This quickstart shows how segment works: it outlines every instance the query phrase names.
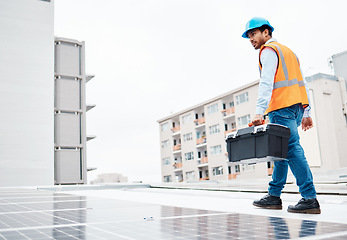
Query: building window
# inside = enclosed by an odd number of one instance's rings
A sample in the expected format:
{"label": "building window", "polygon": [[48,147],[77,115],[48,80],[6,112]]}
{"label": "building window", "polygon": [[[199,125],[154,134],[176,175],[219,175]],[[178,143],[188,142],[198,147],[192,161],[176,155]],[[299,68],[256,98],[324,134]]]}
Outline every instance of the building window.
{"label": "building window", "polygon": [[219,125],[219,124],[215,125],[209,127],[210,133],[212,135],[220,132]]}
{"label": "building window", "polygon": [[235,165],[235,173],[239,173],[240,171],[240,165]]}
{"label": "building window", "polygon": [[185,153],[185,159],[186,161],[191,160],[193,160],[194,159],[193,152],[187,152],[189,153]]}
{"label": "building window", "polygon": [[170,165],[170,161],[171,163],[170,158],[164,158],[163,161],[163,165]]}
{"label": "building window", "polygon": [[191,114],[189,114],[182,117],[182,123],[185,124],[191,121]]}
{"label": "building window", "polygon": [[169,123],[167,122],[162,124],[161,125],[161,131],[165,131],[169,129]]}
{"label": "building window", "polygon": [[164,176],[164,182],[172,182],[172,180],[171,175],[167,175],[169,176]]}
{"label": "building window", "polygon": [[247,116],[239,117],[238,119],[238,123],[239,127],[243,126],[248,125],[249,122],[250,124],[251,120],[250,115],[245,115]]}
{"label": "building window", "polygon": [[210,106],[208,106],[207,111],[208,109],[208,114],[212,114],[218,112],[218,104],[217,103]]}
{"label": "building window", "polygon": [[184,141],[185,142],[190,141],[194,138],[192,138],[192,133],[187,133],[189,134],[185,134],[183,135]]}
{"label": "building window", "polygon": [[189,171],[191,172],[186,172],[186,177],[187,181],[194,181],[195,179],[195,172],[193,171]]}
{"label": "building window", "polygon": [[213,168],[213,176],[223,175],[223,170],[222,166],[217,167]]}
{"label": "building window", "polygon": [[182,162],[182,156],[179,156],[179,159],[176,157],[175,156],[174,163],[178,163]]}
{"label": "building window", "polygon": [[255,170],[255,166],[254,165],[242,164],[242,170],[243,172],[247,171],[251,171]]}
{"label": "building window", "polygon": [[236,103],[237,105],[241,104],[245,102],[248,102],[248,92],[241,94],[237,96],[236,97]]}
{"label": "building window", "polygon": [[221,145],[216,145],[218,146],[214,146],[210,147],[210,154],[212,155],[216,155],[221,154]]}
{"label": "building window", "polygon": [[231,128],[234,129],[236,128],[236,123],[234,122],[231,123]]}
{"label": "building window", "polygon": [[162,141],[162,148],[167,148],[169,145],[169,140],[164,140],[166,141]]}

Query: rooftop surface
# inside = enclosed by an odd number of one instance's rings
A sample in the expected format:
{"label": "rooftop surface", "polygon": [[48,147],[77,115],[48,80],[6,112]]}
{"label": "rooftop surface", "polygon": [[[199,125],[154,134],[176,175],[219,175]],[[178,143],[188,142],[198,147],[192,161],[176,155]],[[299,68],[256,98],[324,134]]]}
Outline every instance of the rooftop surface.
{"label": "rooftop surface", "polygon": [[343,191],[347,189],[346,181],[327,181],[315,182],[318,190],[321,184],[325,185],[324,191],[319,192],[318,199],[321,205],[322,213],[318,215],[295,214],[286,212],[288,205],[295,204],[301,198],[299,194],[295,193],[295,186],[287,185],[288,190],[281,196],[283,203],[283,210],[269,210],[257,208],[252,205],[253,200],[261,198],[266,193],[266,183],[268,179],[257,181],[234,181],[202,183],[162,184],[139,184],[135,185],[127,184],[113,184],[81,186],[60,186],[49,188],[0,188],[0,239],[135,239],[267,239],[347,239],[347,194]]}

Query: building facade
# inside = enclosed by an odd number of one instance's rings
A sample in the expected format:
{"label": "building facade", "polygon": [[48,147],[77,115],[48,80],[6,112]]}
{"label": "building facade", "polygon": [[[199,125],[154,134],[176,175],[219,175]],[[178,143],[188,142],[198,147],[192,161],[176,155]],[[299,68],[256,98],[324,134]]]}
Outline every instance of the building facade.
{"label": "building facade", "polygon": [[346,66],[347,60],[347,51],[343,51],[343,52],[335,54],[331,56],[330,63],[332,67],[334,70],[335,76],[344,78],[347,87],[347,70]]}
{"label": "building facade", "polygon": [[346,148],[347,144],[347,126],[346,103],[347,98],[345,81],[341,78],[335,76],[324,74],[317,74],[306,78],[310,91],[312,106],[312,116],[315,127],[301,134],[301,141],[304,148],[311,168],[313,172],[333,170],[338,168],[347,167],[347,152]]}
{"label": "building facade", "polygon": [[0,106],[1,110],[0,127],[0,186],[50,185],[54,185],[54,62],[54,6],[53,1],[26,0],[12,0],[10,1],[0,1],[0,26],[2,34],[0,40],[0,70],[1,74],[0,89]]}
{"label": "building facade", "polygon": [[193,107],[159,120],[161,149],[162,180],[165,182],[175,182],[205,180],[222,180],[233,179],[242,172],[244,177],[248,175],[257,173],[260,178],[263,172],[267,174],[267,163],[250,166],[244,165],[228,166],[227,153],[225,139],[225,135],[230,132],[247,126],[255,112],[255,106],[257,98],[258,80],[243,87],[227,93]]}
{"label": "building facade", "polygon": [[95,105],[86,105],[85,84],[94,76],[85,74],[84,57],[85,43],[75,40],[60,38],[54,38],[54,0],[7,0],[0,2],[0,25],[3,34],[0,40],[0,69],[2,76],[0,83],[0,105],[2,112],[0,120],[0,187],[15,186],[41,186],[57,184],[87,184],[86,147],[86,141],[93,138],[86,135],[86,112]]}
{"label": "building facade", "polygon": [[[252,165],[241,164],[236,166],[228,163],[225,137],[226,133],[246,127],[254,115],[258,90],[258,80],[245,86],[185,110],[162,119],[158,121],[159,125],[161,148],[162,182],[173,182],[207,180],[220,180],[247,179],[265,177],[272,174],[273,166],[271,162]],[[344,147],[347,143],[347,137],[346,115],[343,109],[346,96],[346,88],[342,80],[334,76],[323,74],[317,74],[307,78],[311,98],[312,112],[315,127],[309,131],[304,132],[300,130],[301,139],[309,164],[313,171],[329,170],[347,166],[347,152]]]}

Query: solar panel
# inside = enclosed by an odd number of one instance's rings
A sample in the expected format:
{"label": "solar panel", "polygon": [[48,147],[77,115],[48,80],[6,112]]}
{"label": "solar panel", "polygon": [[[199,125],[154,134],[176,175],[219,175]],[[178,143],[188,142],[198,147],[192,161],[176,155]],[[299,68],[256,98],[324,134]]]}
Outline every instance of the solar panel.
{"label": "solar panel", "polygon": [[113,199],[80,196],[71,194],[63,194],[40,190],[14,189],[0,190],[0,239],[98,239],[205,239],[290,239],[306,237],[325,236],[330,239],[344,239],[347,235],[347,224],[342,224],[308,220],[293,219],[214,211],[168,206]]}

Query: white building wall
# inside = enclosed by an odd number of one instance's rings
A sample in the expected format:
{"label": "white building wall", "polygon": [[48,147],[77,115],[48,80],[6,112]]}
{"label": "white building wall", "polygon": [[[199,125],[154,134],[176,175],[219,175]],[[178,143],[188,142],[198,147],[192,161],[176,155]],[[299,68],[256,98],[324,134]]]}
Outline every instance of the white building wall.
{"label": "white building wall", "polygon": [[[344,84],[340,84],[336,77],[328,75],[318,74],[311,77],[313,79],[308,84],[313,96],[311,99],[314,110],[313,112],[314,126],[315,127],[304,133],[302,132],[301,136],[302,144],[305,150],[309,164],[315,171],[320,170],[330,170],[347,166],[347,153],[346,149],[347,143],[347,131],[346,118],[343,113],[343,105],[342,96]],[[316,161],[318,157],[320,157],[320,162]],[[320,155],[317,156],[317,150]]]}
{"label": "white building wall", "polygon": [[347,51],[345,51],[334,55],[331,57],[331,61],[332,61],[335,74],[335,76],[344,78],[346,86],[347,86]]}
{"label": "white building wall", "polygon": [[1,111],[0,126],[0,186],[49,185],[53,185],[54,179],[54,77],[54,1],[24,0],[2,0],[0,4],[0,27],[1,31],[0,46],[0,70],[1,74],[0,89],[0,107]]}

